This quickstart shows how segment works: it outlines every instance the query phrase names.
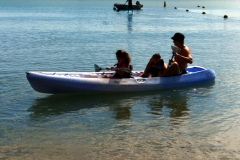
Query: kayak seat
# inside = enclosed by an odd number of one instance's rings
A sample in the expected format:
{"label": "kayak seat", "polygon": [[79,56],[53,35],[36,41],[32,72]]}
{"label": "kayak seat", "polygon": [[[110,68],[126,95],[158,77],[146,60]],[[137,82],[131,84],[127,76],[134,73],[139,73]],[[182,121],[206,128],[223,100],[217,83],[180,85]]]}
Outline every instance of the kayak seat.
{"label": "kayak seat", "polygon": [[141,72],[134,71],[133,73],[132,71],[132,76],[134,77],[138,77],[139,75],[143,73],[144,72],[139,71]]}

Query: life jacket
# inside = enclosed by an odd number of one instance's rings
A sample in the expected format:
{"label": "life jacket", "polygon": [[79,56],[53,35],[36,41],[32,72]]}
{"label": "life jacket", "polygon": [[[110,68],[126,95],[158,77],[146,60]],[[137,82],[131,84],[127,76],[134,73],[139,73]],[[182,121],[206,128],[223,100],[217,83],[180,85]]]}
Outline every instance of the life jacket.
{"label": "life jacket", "polygon": [[[126,67],[130,69],[131,71],[132,69],[132,65],[129,65],[129,64],[125,58],[123,58],[119,60],[117,64],[113,65],[116,66],[118,68],[126,68],[125,66],[128,66]],[[116,74],[112,77],[119,78],[131,78],[131,72],[129,72],[129,73],[124,71],[124,73],[125,74],[121,75],[117,73],[114,73]],[[125,65],[124,66],[124,67],[121,65],[125,64],[127,65]]]}
{"label": "life jacket", "polygon": [[159,58],[161,59],[156,60],[158,61],[152,63],[151,66],[149,73],[152,74],[152,77],[157,77],[160,71],[162,74],[164,71],[164,63],[163,59]]}

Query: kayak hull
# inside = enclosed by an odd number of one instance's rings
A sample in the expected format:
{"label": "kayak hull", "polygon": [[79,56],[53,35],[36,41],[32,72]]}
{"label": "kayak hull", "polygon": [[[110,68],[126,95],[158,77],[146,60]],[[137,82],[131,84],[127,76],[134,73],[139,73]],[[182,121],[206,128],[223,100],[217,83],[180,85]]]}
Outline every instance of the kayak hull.
{"label": "kayak hull", "polygon": [[144,78],[137,76],[143,72],[139,71],[133,71],[133,78],[114,79],[104,78],[100,78],[107,74],[113,74],[113,72],[27,72],[27,78],[33,89],[39,92],[44,93],[56,94],[65,93],[72,93],[76,92],[89,93],[117,92],[134,92],[143,91],[158,90],[162,89],[182,87],[200,84],[214,81],[216,76],[214,71],[211,69],[207,69],[196,66],[187,68],[187,74],[176,76],[164,77]]}

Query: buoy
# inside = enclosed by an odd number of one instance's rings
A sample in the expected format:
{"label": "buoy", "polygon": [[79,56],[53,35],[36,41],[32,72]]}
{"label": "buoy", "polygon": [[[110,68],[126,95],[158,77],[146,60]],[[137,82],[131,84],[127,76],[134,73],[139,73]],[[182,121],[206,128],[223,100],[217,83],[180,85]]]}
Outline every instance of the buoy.
{"label": "buoy", "polygon": [[228,15],[224,15],[224,18],[228,18]]}
{"label": "buoy", "polygon": [[164,0],[164,7],[166,7],[166,2]]}
{"label": "buoy", "polygon": [[196,6],[199,7],[200,7],[200,5]]}
{"label": "buoy", "polygon": [[189,12],[188,8],[186,11],[187,12]]}
{"label": "buoy", "polygon": [[205,6],[201,7],[204,8],[205,8]]}
{"label": "buoy", "polygon": [[206,14],[206,12],[202,12],[202,14]]}
{"label": "buoy", "polygon": [[174,8],[177,9],[177,7]]}

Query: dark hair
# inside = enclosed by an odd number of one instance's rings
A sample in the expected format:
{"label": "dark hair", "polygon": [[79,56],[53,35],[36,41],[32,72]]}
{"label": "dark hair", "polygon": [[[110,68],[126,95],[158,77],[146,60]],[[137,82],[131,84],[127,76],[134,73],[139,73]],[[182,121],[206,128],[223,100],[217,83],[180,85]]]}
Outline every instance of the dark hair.
{"label": "dark hair", "polygon": [[161,58],[160,54],[159,53],[155,53],[152,57],[153,58]]}
{"label": "dark hair", "polygon": [[128,63],[132,62],[131,61],[131,59],[128,53],[129,52],[127,52],[123,50],[119,50],[116,52],[116,56],[120,58],[125,58]]}

